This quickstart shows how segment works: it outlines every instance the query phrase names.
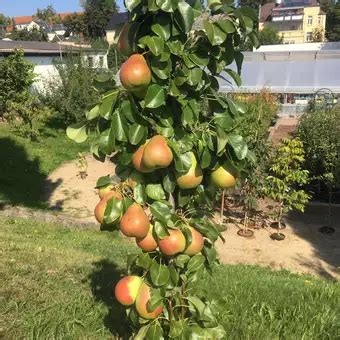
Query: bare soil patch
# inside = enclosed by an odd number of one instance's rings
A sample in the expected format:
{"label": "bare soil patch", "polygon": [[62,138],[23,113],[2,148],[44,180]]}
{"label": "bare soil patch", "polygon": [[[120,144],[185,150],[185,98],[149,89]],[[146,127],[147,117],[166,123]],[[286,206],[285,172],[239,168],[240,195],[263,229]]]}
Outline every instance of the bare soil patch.
{"label": "bare soil patch", "polygon": [[[249,238],[241,237],[237,235],[239,228],[236,224],[230,223],[224,235],[226,243],[218,242],[218,249],[222,263],[268,266],[276,270],[286,269],[299,273],[306,273],[323,276],[332,279],[340,279],[340,207],[333,207],[333,227],[336,231],[332,234],[322,234],[318,229],[326,224],[327,212],[327,206],[310,206],[304,214],[291,214],[287,220],[287,227],[282,231],[287,237],[282,241],[275,241],[270,238],[270,234],[276,231],[270,228],[261,228],[254,231],[254,236]],[[49,194],[50,186],[46,186],[46,194],[49,199],[49,205],[54,209],[62,213],[85,222],[95,222],[93,215],[93,209],[98,202],[98,198],[95,187],[98,176],[113,175],[115,167],[110,161],[100,163],[90,156],[86,156],[88,166],[86,179],[80,178],[76,161],[67,163],[56,170],[49,176],[48,181],[61,183]]]}

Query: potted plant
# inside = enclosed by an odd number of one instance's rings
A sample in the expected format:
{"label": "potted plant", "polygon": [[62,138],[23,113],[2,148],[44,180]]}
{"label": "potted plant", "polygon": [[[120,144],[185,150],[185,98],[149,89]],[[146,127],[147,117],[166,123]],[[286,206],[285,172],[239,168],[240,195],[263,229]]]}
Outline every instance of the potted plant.
{"label": "potted plant", "polygon": [[305,160],[303,146],[302,142],[298,139],[283,139],[271,162],[270,174],[267,178],[264,191],[267,196],[278,203],[275,213],[276,213],[276,221],[278,225],[278,231],[272,234],[270,238],[277,240],[283,240],[286,236],[279,231],[282,229],[284,215],[293,210],[297,210],[303,212],[306,205],[311,197],[300,187],[307,184],[309,180],[309,172],[303,169],[302,166]]}

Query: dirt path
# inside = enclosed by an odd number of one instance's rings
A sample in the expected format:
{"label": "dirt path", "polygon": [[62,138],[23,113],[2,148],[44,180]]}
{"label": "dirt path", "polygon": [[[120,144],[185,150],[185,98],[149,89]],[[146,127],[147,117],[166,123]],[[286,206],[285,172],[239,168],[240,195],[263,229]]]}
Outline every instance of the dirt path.
{"label": "dirt path", "polygon": [[[319,275],[334,279],[340,279],[340,208],[334,208],[335,233],[331,235],[323,235],[317,230],[325,224],[323,218],[326,214],[326,207],[310,207],[305,215],[295,214],[290,217],[287,228],[285,229],[286,239],[280,242],[271,240],[270,235],[271,230],[262,229],[256,230],[253,238],[248,239],[237,236],[237,227],[232,224],[224,234],[227,243],[218,242],[218,249],[222,262],[234,264],[248,264],[268,266],[274,269],[287,269],[295,272]],[[47,186],[46,191],[49,197],[48,201],[50,206],[59,211],[87,222],[94,222],[93,210],[98,201],[95,187],[98,177],[114,173],[114,166],[111,162],[100,163],[88,155],[87,159],[88,167],[88,176],[84,180],[78,176],[79,170],[74,162],[66,163],[51,174],[48,180],[54,184]]]}

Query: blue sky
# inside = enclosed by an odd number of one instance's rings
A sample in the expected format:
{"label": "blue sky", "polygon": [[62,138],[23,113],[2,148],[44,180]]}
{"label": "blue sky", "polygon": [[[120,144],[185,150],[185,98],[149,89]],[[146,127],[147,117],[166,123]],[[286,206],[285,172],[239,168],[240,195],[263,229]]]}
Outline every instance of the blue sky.
{"label": "blue sky", "polygon": [[[81,10],[80,1],[78,0],[0,0],[0,12],[10,17],[14,16],[18,16],[31,15],[35,13],[37,8],[44,8],[51,4],[58,12],[62,12],[77,11]],[[117,3],[121,10],[124,10],[123,0],[118,0]]]}

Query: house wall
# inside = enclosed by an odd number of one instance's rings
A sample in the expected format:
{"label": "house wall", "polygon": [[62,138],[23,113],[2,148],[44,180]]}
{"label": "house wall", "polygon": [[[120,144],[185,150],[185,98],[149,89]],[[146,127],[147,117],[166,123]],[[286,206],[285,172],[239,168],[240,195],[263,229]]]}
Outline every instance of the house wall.
{"label": "house wall", "polygon": [[27,24],[23,24],[15,25],[17,30],[22,30],[27,29],[29,31],[33,30],[34,28],[39,29],[40,29],[40,26],[36,23],[33,21],[32,22]]}
{"label": "house wall", "polygon": [[115,43],[117,43],[118,38],[119,36],[119,32],[118,34],[117,30],[111,30],[106,32],[106,39],[110,46],[111,45]]}

